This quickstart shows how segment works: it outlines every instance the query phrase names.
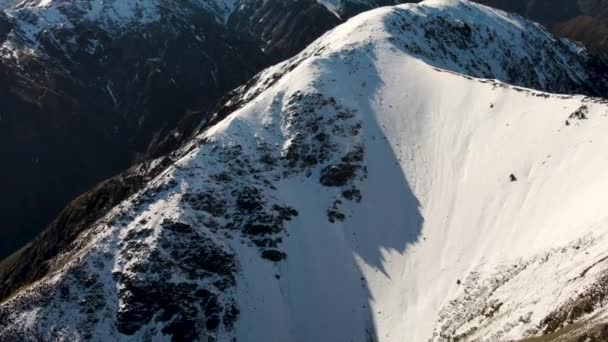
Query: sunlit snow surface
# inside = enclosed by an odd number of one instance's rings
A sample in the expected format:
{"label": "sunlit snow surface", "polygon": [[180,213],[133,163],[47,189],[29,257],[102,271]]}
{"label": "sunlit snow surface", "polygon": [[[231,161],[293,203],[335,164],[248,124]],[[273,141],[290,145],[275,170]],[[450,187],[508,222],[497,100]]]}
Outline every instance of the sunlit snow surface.
{"label": "sunlit snow surface", "polygon": [[[221,341],[339,341],[442,341],[463,333],[469,340],[502,341],[540,334],[544,317],[595,284],[605,272],[606,241],[608,177],[608,157],[602,152],[608,143],[608,106],[599,100],[578,96],[555,95],[505,84],[494,79],[550,90],[560,80],[584,81],[584,68],[573,59],[575,47],[555,40],[538,27],[515,17],[463,1],[432,1],[371,11],[355,18],[322,37],[296,58],[264,71],[252,87],[241,89],[240,99],[247,103],[182,148],[180,159],[135,196],[112,211],[79,240],[74,249],[58,260],[56,272],[1,305],[0,339],[16,332],[38,334],[47,338],[86,339],[87,333],[101,340],[169,340],[161,308],[130,337],[116,330],[117,315],[131,299],[119,295],[129,281],[157,282],[155,270],[146,268],[149,256],[158,251],[174,272],[166,283],[187,284],[215,293],[224,311],[235,302],[239,311],[235,324],[196,330]],[[194,280],[164,252],[163,239],[168,221],[188,224],[211,245],[234,262],[235,273],[211,272]],[[298,212],[267,235],[276,250],[286,254],[286,259],[274,263],[260,256],[270,245],[260,247],[242,220],[267,208],[279,207]],[[96,296],[103,298],[101,305],[85,315],[92,291],[73,275],[94,276]],[[189,198],[191,193],[210,194],[222,206],[198,210]],[[324,179],[328,169],[352,167],[345,182]],[[65,287],[70,295],[41,298],[40,293],[63,293]],[[258,200],[243,203],[242,189]],[[604,311],[598,306],[588,317],[601,317]],[[203,323],[208,317],[201,313],[196,319]],[[177,244],[184,247],[190,242],[185,238]]]}

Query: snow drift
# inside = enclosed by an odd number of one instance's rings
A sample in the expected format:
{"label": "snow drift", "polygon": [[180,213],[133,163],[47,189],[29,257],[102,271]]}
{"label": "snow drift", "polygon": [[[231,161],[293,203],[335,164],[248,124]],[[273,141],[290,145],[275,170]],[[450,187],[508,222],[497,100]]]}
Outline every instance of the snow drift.
{"label": "snow drift", "polygon": [[[601,304],[606,272],[606,204],[601,200],[608,189],[608,160],[601,150],[608,142],[608,106],[603,100],[580,96],[556,95],[520,86],[559,91],[597,87],[587,73],[583,52],[567,42],[555,40],[539,27],[520,18],[464,1],[430,0],[417,5],[404,5],[367,12],[325,35],[296,58],[262,72],[250,85],[237,90],[225,108],[238,108],[204,132],[174,155],[176,162],[146,184],[136,195],[113,209],[52,262],[52,273],[17,293],[0,306],[0,340],[19,336],[55,340],[143,340],[354,341],[391,341],[512,340],[557,332],[570,323],[588,333],[605,317]],[[576,327],[563,334],[578,334]]]}

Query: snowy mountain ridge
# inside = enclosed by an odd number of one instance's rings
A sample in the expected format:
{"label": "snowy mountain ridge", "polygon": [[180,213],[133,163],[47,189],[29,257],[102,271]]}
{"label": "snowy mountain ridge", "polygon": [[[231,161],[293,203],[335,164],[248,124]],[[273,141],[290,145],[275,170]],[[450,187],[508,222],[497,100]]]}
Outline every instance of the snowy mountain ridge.
{"label": "snowy mountain ridge", "polygon": [[[392,341],[514,340],[545,334],[561,334],[565,325],[576,324],[563,334],[597,334],[595,325],[606,321],[600,301],[605,290],[606,208],[601,199],[608,189],[608,181],[602,173],[608,162],[596,147],[608,144],[608,106],[605,100],[583,96],[557,95],[521,87],[558,91],[585,90],[596,86],[583,56],[574,46],[554,39],[533,23],[465,1],[434,1],[375,10],[362,14],[323,36],[297,57],[261,72],[250,84],[236,90],[214,120],[214,124],[173,155],[130,172],[150,176],[143,187],[88,228],[54,259],[47,261],[49,273],[15,293],[0,305],[0,340],[25,336],[43,340],[129,340]],[[483,63],[490,54],[495,63]]]}

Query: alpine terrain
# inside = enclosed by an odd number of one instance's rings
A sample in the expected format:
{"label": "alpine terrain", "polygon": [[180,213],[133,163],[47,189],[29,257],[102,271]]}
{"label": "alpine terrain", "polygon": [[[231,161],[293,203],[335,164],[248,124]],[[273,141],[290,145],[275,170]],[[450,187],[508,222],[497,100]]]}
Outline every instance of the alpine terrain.
{"label": "alpine terrain", "polygon": [[261,70],[298,53],[316,38],[357,12],[394,1],[336,1],[330,6],[311,0],[284,1],[218,0],[0,0],[0,73],[0,153],[3,157],[3,166],[0,170],[0,186],[3,190],[0,200],[0,257],[4,257],[18,249],[45,227],[69,201],[98,182],[114,175],[136,163],[166,154],[188,139],[199,123],[208,119],[217,101],[229,91],[244,83]]}
{"label": "alpine terrain", "polygon": [[547,26],[554,34],[584,43],[595,50],[608,56],[608,0],[479,0],[479,2],[495,7],[524,15]]}
{"label": "alpine terrain", "polygon": [[[228,96],[179,149],[139,165],[99,185],[72,202],[42,234],[0,266],[0,341],[578,341],[608,340],[608,313],[603,305],[608,292],[608,209],[604,198],[608,190],[608,156],[603,152],[608,143],[608,101],[598,96],[607,92],[607,71],[580,46],[551,36],[543,27],[517,16],[464,0],[430,0],[376,9],[356,16],[320,37],[295,57],[264,70]],[[146,18],[144,2],[132,2]],[[119,103],[124,96],[107,83]]]}

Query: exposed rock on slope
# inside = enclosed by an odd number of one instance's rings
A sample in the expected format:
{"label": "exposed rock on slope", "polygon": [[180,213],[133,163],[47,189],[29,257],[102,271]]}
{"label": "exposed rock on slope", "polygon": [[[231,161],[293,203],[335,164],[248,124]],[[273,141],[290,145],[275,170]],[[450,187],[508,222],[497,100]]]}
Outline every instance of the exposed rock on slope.
{"label": "exposed rock on slope", "polygon": [[15,1],[8,10],[0,15],[0,65],[2,85],[0,89],[0,152],[4,157],[4,167],[0,173],[5,196],[0,196],[0,215],[3,219],[0,235],[0,258],[17,249],[42,229],[68,201],[97,182],[126,168],[134,161],[162,155],[179,146],[196,129],[219,98],[264,68],[298,52],[319,36],[342,20],[314,0],[288,1],[277,0],[237,2],[228,0],[146,1],[125,0],[47,1]]}
{"label": "exposed rock on slope", "polygon": [[[152,339],[164,340],[395,341],[507,340],[567,331],[564,326],[603,323],[605,313],[601,305],[604,278],[606,206],[601,199],[608,189],[607,163],[596,147],[608,144],[608,105],[602,100],[581,96],[558,95],[527,89],[519,85],[576,90],[593,90],[584,57],[571,45],[555,40],[534,24],[467,1],[433,1],[370,11],[328,33],[291,60],[268,69],[235,93],[211,122],[215,123],[168,158],[172,163],[145,165],[131,173],[137,175],[134,189],[117,191],[127,199],[109,198],[93,223],[76,212],[77,229],[64,226],[77,234],[61,242],[66,248],[50,252],[41,239],[30,246],[39,258],[30,264],[38,273],[23,268],[21,279],[0,281],[6,298],[0,306],[0,339],[109,340]],[[485,65],[486,54],[492,54],[496,63]],[[515,85],[472,76],[499,78]],[[533,60],[532,70],[520,61]]]}

